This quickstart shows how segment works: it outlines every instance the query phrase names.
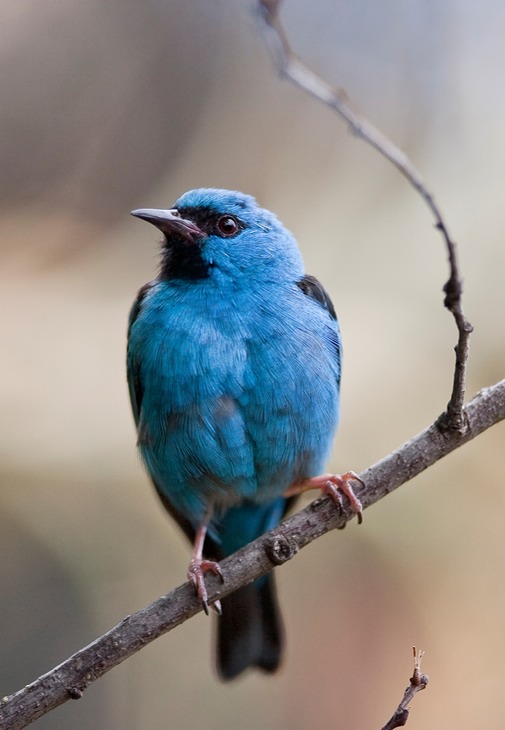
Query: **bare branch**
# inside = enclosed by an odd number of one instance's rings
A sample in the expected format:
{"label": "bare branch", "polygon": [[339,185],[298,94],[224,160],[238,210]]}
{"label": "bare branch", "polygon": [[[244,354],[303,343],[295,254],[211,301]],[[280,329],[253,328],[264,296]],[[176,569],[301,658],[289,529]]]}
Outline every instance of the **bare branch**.
{"label": "bare branch", "polygon": [[[150,642],[203,610],[191,584],[185,583],[140,611],[128,617],[101,637],[75,654],[58,666],[16,693],[0,700],[0,730],[19,730],[69,699],[79,699],[89,685]],[[505,418],[505,379],[478,394],[463,410],[467,427],[463,434],[458,431],[442,431],[434,424],[360,475],[367,487],[357,491],[365,509],[451,452]],[[316,499],[307,507],[286,520],[278,527],[223,561],[221,565],[225,581],[223,585],[217,576],[210,576],[206,579],[210,604],[294,557],[300,549],[330,530],[343,527],[355,514],[348,508],[340,513],[328,497]]]}
{"label": "bare branch", "polygon": [[453,314],[458,332],[458,341],[455,349],[456,358],[452,392],[446,411],[437,421],[437,426],[442,430],[455,430],[463,432],[466,427],[463,410],[466,384],[466,373],[469,350],[469,339],[473,328],[464,315],[462,304],[462,284],[457,261],[456,245],[451,238],[441,211],[433,196],[428,190],[419,172],[406,155],[365,118],[352,109],[345,89],[333,87],[312,71],[292,50],[279,18],[280,0],[258,0],[259,14],[268,33],[279,72],[298,87],[339,114],[349,125],[351,131],[372,146],[401,172],[422,198],[434,217],[436,227],[442,235],[447,249],[450,273],[449,278],[443,288],[445,294],[444,305]]}
{"label": "bare branch", "polygon": [[409,716],[409,705],[412,701],[415,695],[420,691],[426,688],[428,681],[428,677],[421,673],[421,662],[424,655],[424,651],[415,649],[417,648],[413,646],[414,662],[414,671],[409,684],[405,691],[402,699],[397,708],[390,719],[381,730],[394,730],[396,728],[405,726]]}

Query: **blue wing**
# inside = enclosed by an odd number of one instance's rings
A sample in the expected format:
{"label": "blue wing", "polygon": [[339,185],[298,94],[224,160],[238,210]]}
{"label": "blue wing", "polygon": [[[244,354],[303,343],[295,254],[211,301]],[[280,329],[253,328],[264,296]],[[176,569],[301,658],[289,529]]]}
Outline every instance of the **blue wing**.
{"label": "blue wing", "polygon": [[[297,285],[304,294],[320,304],[328,313],[331,319],[338,323],[336,311],[329,295],[322,284],[314,276],[307,275],[297,282]],[[338,366],[338,372],[337,379],[338,387],[340,387],[341,366],[342,358],[342,346],[338,329],[337,331],[338,335],[335,339],[334,346],[335,359]]]}

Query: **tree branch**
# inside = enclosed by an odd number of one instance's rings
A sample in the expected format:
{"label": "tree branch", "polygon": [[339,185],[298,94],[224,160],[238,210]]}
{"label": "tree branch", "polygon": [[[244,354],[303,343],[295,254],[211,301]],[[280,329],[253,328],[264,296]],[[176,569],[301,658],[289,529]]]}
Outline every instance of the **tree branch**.
{"label": "tree branch", "polygon": [[464,408],[467,363],[469,352],[469,339],[473,328],[464,315],[462,304],[462,284],[457,260],[456,245],[451,238],[441,211],[433,196],[428,190],[420,173],[405,154],[365,118],[351,108],[348,96],[344,89],[333,87],[315,73],[293,52],[279,17],[280,0],[258,0],[259,15],[269,36],[279,73],[305,92],[333,110],[345,120],[354,134],[368,143],[397,168],[420,195],[434,217],[436,227],[442,235],[447,250],[450,273],[449,278],[443,288],[445,294],[444,305],[454,317],[458,333],[458,340],[455,349],[456,357],[452,393],[445,412],[438,420],[437,425],[442,431],[449,430],[465,431]]}
{"label": "tree branch", "polygon": [[[203,610],[191,584],[185,583],[145,608],[128,617],[101,637],[76,653],[61,664],[14,694],[0,700],[0,730],[19,730],[69,699],[79,699],[89,685],[150,642]],[[360,475],[367,487],[356,489],[365,509],[429,467],[443,457],[505,418],[505,379],[482,391],[463,409],[467,427],[463,433],[454,430],[443,432],[434,424]],[[214,575],[206,578],[210,604],[294,557],[301,548],[331,530],[343,527],[354,515],[349,508],[339,512],[330,498],[322,497],[286,520],[278,527],[224,560],[222,564],[224,584]]]}
{"label": "tree branch", "polygon": [[414,660],[414,671],[409,684],[405,691],[402,699],[397,708],[390,719],[381,730],[395,730],[396,728],[405,726],[409,716],[409,704],[418,692],[426,688],[428,681],[428,677],[421,673],[421,662],[424,655],[424,651],[418,650],[413,646]]}

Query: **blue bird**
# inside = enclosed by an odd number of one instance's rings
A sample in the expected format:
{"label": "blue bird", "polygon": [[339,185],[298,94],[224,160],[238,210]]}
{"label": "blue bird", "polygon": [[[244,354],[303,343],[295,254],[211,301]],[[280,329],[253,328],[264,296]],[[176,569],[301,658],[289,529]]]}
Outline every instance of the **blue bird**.
{"label": "blue bird", "polygon": [[[323,473],[338,423],[341,364],[341,340],[336,315],[328,294],[316,279],[305,274],[302,258],[294,238],[271,212],[259,207],[253,197],[238,192],[214,189],[196,189],[182,195],[170,210],[140,209],[131,214],[156,226],[163,234],[159,276],[141,288],[130,314],[127,359],[128,382],[142,459],[162,501],[194,546],[188,573],[207,612],[206,571],[220,574],[219,561],[278,524],[297,495],[308,488],[321,487],[339,503],[342,490],[361,519],[361,506],[348,483],[357,476],[352,472],[340,476]],[[283,637],[272,573],[224,598],[218,625],[218,671],[223,679],[234,678],[250,665],[271,673],[279,666]]]}

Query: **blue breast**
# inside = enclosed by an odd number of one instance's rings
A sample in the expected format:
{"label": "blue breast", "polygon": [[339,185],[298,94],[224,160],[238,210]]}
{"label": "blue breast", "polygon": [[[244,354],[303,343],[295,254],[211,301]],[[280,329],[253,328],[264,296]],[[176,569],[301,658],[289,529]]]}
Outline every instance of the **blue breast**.
{"label": "blue breast", "polygon": [[267,293],[232,291],[225,298],[218,282],[211,277],[194,283],[158,281],[144,299],[130,333],[129,358],[138,360],[144,389],[139,424],[139,448],[153,480],[177,510],[196,527],[210,502],[222,512],[245,500],[260,504],[275,500],[290,484],[323,471],[339,417],[340,339],[337,324],[320,304],[305,295],[294,285],[272,285]]}

